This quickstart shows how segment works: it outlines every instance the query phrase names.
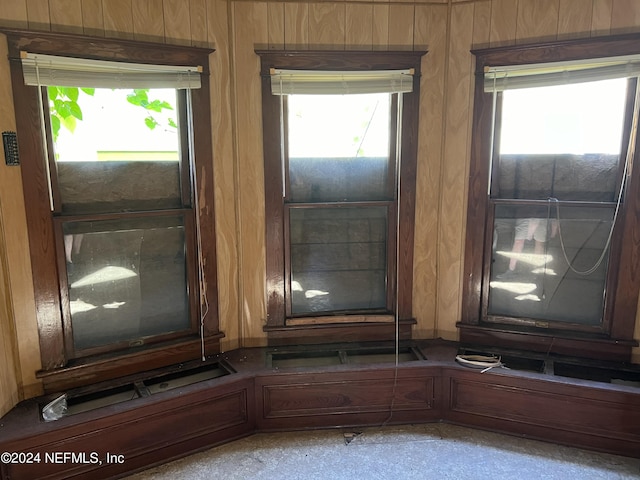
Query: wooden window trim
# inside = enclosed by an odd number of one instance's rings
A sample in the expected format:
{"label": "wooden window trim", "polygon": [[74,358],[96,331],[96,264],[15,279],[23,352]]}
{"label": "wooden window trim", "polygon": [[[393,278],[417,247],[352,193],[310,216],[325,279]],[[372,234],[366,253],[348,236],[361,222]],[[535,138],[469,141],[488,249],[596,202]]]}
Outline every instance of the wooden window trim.
{"label": "wooden window trim", "polygon": [[[547,329],[527,326],[490,324],[483,321],[483,287],[488,280],[488,270],[485,266],[488,236],[485,227],[489,206],[487,187],[489,179],[489,165],[492,107],[491,95],[484,93],[483,80],[485,67],[492,65],[512,65],[584,59],[640,53],[638,33],[618,36],[474,50],[476,61],[476,79],[467,216],[461,320],[458,324],[461,343],[512,347],[554,353],[562,353],[594,358],[626,361],[630,359],[631,349],[638,344],[633,338],[640,286],[640,242],[640,169],[633,169],[622,206],[620,227],[611,249],[610,274],[608,278],[603,328],[598,332],[585,332]],[[635,143],[636,153],[640,147],[640,136]]]}
{"label": "wooden window trim", "polygon": [[[199,198],[198,220],[201,226],[202,282],[197,284],[206,292],[208,308],[202,321],[203,341],[206,355],[220,352],[219,340],[223,335],[219,329],[215,246],[214,199],[209,80],[209,56],[214,50],[202,48],[187,47],[65,34],[4,29],[0,32],[7,36],[21,165],[33,278],[42,366],[38,376],[43,379],[46,391],[108,379],[201,357],[202,343],[198,334],[123,351],[69,361],[65,352],[65,332],[63,327],[53,219],[50,211],[45,158],[41,147],[43,134],[39,121],[38,88],[24,85],[20,57],[20,51],[95,59],[166,65],[202,65],[201,88],[192,91],[193,167],[198,173],[192,195]],[[198,320],[204,308],[198,295],[189,295],[196,299]],[[182,184],[192,181],[182,177]]]}
{"label": "wooden window trim", "polygon": [[[284,246],[285,236],[284,204],[282,196],[281,138],[280,121],[273,121],[280,118],[280,99],[271,93],[270,68],[281,68],[329,70],[372,70],[414,68],[413,93],[404,94],[402,114],[402,168],[400,174],[401,189],[398,224],[399,225],[398,288],[397,308],[401,324],[401,337],[410,339],[412,318],[413,249],[419,106],[420,102],[420,68],[421,58],[427,51],[397,51],[374,52],[352,51],[287,51],[255,50],[261,60],[263,135],[265,177],[266,253],[267,318],[264,330],[268,333],[271,343],[310,342],[330,341],[333,335],[351,336],[358,340],[376,340],[386,335],[387,339],[393,337],[395,326],[377,322],[369,323],[365,322],[326,324],[316,324],[287,326],[286,301],[285,297],[286,271]],[[389,272],[389,281],[396,283],[395,268]],[[395,234],[390,241],[395,242]]]}

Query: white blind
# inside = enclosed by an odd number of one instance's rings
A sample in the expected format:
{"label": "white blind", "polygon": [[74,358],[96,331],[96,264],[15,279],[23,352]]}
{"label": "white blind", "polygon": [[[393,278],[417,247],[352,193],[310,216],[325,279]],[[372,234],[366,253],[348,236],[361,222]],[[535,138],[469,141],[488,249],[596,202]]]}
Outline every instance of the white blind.
{"label": "white blind", "polygon": [[21,57],[25,84],[29,85],[85,87],[90,88],[165,88],[188,89],[201,88],[200,73],[203,67],[197,66],[174,66],[143,64],[85,59],[21,52]]}
{"label": "white blind", "polygon": [[398,70],[364,71],[329,71],[307,70],[289,70],[271,69],[271,80],[272,94],[277,95],[300,94],[337,94],[386,93],[408,93],[412,91],[414,69]]}
{"label": "white blind", "polygon": [[484,88],[485,92],[502,91],[510,89],[516,89],[578,83],[619,78],[626,78],[640,76],[640,54],[633,55],[562,62],[521,65],[485,67]]}

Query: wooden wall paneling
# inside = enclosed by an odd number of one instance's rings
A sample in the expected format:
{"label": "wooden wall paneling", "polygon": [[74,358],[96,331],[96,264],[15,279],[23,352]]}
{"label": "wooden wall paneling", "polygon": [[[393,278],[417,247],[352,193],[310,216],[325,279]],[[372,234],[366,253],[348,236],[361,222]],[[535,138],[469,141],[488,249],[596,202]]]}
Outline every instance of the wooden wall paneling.
{"label": "wooden wall paneling", "polygon": [[346,31],[345,44],[347,50],[371,50],[373,42],[373,16],[374,6],[370,4],[357,4],[347,3],[345,6],[346,11],[345,16]]}
{"label": "wooden wall paneling", "polygon": [[133,39],[133,25],[132,2],[135,0],[103,0],[103,10],[104,24],[106,36],[110,37],[128,39]]}
{"label": "wooden wall paneling", "polygon": [[311,3],[309,6],[309,40],[310,46],[315,49],[335,49],[340,50],[345,48],[345,3]]}
{"label": "wooden wall paneling", "polygon": [[558,39],[566,39],[590,36],[589,35],[593,21],[593,0],[560,0],[559,8],[558,31]]}
{"label": "wooden wall paneling", "polygon": [[444,119],[445,138],[441,190],[440,229],[438,259],[439,280],[437,297],[438,301],[438,335],[450,340],[457,336],[456,323],[460,316],[461,272],[463,249],[463,232],[465,205],[464,193],[467,186],[466,174],[469,155],[467,144],[470,111],[469,107],[471,91],[472,63],[473,61],[469,46],[473,44],[474,4],[456,4],[451,7],[449,46],[446,87],[446,107]]}
{"label": "wooden wall paneling", "polygon": [[309,3],[300,3],[286,2],[284,6],[285,24],[285,48],[291,50],[303,50],[309,48]]}
{"label": "wooden wall paneling", "polygon": [[262,129],[260,61],[254,50],[256,45],[266,45],[268,41],[267,4],[263,2],[237,2],[232,5],[233,9],[233,25],[235,88],[236,107],[235,144],[237,153],[238,171],[240,248],[242,288],[240,301],[242,305],[242,322],[240,334],[245,346],[253,346],[265,343],[266,337],[262,329],[266,316],[265,267],[265,243],[264,176],[262,146]]}
{"label": "wooden wall paneling", "polygon": [[136,0],[132,5],[133,29],[133,36],[135,40],[143,41],[158,42],[164,43],[165,39],[165,33],[163,7],[163,0]]}
{"label": "wooden wall paneling", "polygon": [[414,40],[414,5],[396,5],[391,3],[389,7],[389,32],[388,39],[389,49],[394,50],[405,50],[413,48]]}
{"label": "wooden wall paneling", "polygon": [[519,0],[518,7],[516,39],[516,43],[530,43],[534,41],[547,41],[556,39],[558,31],[558,20],[559,0]]}
{"label": "wooden wall paneling", "polygon": [[207,24],[207,0],[190,0],[189,6],[191,37],[191,45],[201,47],[209,47]]}
{"label": "wooden wall paneling", "polygon": [[414,42],[416,48],[428,50],[427,54],[422,57],[421,74],[419,133],[416,184],[416,214],[415,218],[413,312],[417,322],[413,334],[414,338],[435,338],[437,334],[436,297],[438,276],[437,263],[439,221],[440,179],[442,166],[444,97],[445,88],[448,6],[442,5],[416,5]]}
{"label": "wooden wall paneling", "polygon": [[217,50],[210,56],[212,116],[214,159],[214,175],[216,218],[216,247],[217,251],[220,329],[226,335],[221,341],[222,351],[240,347],[240,320],[241,316],[239,280],[238,249],[239,244],[237,216],[238,212],[236,195],[240,188],[237,171],[237,157],[234,147],[234,111],[231,99],[236,97],[231,75],[232,69],[230,56],[229,3],[224,0],[207,0],[207,19],[208,43]]}
{"label": "wooden wall paneling", "polygon": [[611,33],[623,33],[640,31],[640,3],[636,0],[613,0],[612,9],[612,14]]}
{"label": "wooden wall paneling", "polygon": [[[35,396],[41,393],[42,389],[41,383],[36,379],[35,372],[41,368],[40,351],[29,246],[24,203],[21,167],[7,167],[2,161],[0,176],[0,204],[3,227],[3,247],[6,257],[5,279],[10,287],[11,312],[12,316],[9,320],[13,322],[15,339],[17,348],[17,363],[20,369],[17,381],[25,397]],[[15,110],[14,106],[6,40],[4,36],[0,36],[0,131],[16,131]]]}
{"label": "wooden wall paneling", "polygon": [[19,400],[17,359],[16,335],[13,326],[14,316],[12,306],[11,290],[8,276],[9,272],[6,257],[4,234],[4,226],[2,220],[2,202],[0,197],[0,418],[17,404]]}
{"label": "wooden wall paneling", "polygon": [[187,45],[191,45],[191,31],[189,7],[189,2],[182,0],[163,0],[163,5],[165,32],[165,38],[168,43]]}
{"label": "wooden wall paneling", "polygon": [[38,30],[49,31],[51,28],[50,23],[49,0],[26,0],[27,4],[28,28],[32,30]]}
{"label": "wooden wall paneling", "polygon": [[102,0],[82,0],[83,31],[85,35],[98,36],[105,36],[104,27],[104,21],[102,4]]}
{"label": "wooden wall paneling", "polygon": [[493,47],[515,44],[517,22],[518,0],[492,0],[491,7],[491,25],[490,46]]}
{"label": "wooden wall paneling", "polygon": [[267,6],[268,12],[268,34],[269,38],[268,45],[268,49],[274,49],[281,50],[285,48],[285,20],[284,3],[280,2],[269,2]]}
{"label": "wooden wall paneling", "polygon": [[485,0],[483,1],[476,1],[474,9],[473,45],[473,48],[479,48],[480,46],[487,47],[490,45],[491,24],[491,0]]}
{"label": "wooden wall paneling", "polygon": [[53,31],[79,34],[83,34],[83,28],[82,5],[81,0],[49,0],[50,15],[50,19]]}
{"label": "wooden wall paneling", "polygon": [[384,0],[374,0],[373,9],[372,36],[373,50],[388,50],[389,40],[389,18],[390,6],[388,3],[380,4],[377,3]]}
{"label": "wooden wall paneling", "polygon": [[23,29],[28,27],[26,0],[0,0],[0,24],[6,27]]}
{"label": "wooden wall paneling", "polygon": [[593,0],[592,20],[591,31],[593,36],[606,35],[610,34],[613,4],[613,0]]}

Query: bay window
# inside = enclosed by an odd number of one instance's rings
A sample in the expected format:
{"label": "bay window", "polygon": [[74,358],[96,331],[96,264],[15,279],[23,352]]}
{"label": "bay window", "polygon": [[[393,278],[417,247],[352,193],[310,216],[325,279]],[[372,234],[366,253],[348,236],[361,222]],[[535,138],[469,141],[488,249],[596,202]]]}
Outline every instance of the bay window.
{"label": "bay window", "polygon": [[632,173],[638,112],[637,77],[640,72],[640,56],[623,41],[559,42],[540,56],[539,48],[525,46],[474,51],[477,61],[475,116],[467,226],[463,315],[460,325],[462,343],[479,343],[613,359],[629,359],[638,292],[638,279],[621,265],[634,259],[624,255],[635,248],[632,237],[638,228],[635,199],[638,181]]}
{"label": "bay window", "polygon": [[219,351],[212,204],[212,168],[207,64],[210,50],[77,37],[68,35],[7,31],[32,261],[43,367],[41,374],[47,391],[82,384],[85,377],[97,381],[201,357]]}
{"label": "bay window", "polygon": [[264,147],[265,167],[268,316],[265,328],[272,341],[307,342],[329,341],[335,335],[346,335],[353,340],[392,339],[396,321],[404,338],[410,337],[413,232],[419,68],[422,52],[286,52],[258,51],[262,61]]}

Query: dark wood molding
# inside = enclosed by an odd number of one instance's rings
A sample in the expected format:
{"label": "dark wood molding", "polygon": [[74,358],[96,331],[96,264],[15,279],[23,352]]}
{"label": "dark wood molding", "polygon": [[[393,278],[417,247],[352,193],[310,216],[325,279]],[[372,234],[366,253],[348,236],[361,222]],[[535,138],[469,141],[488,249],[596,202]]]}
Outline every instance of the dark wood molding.
{"label": "dark wood molding", "polygon": [[[202,341],[196,338],[167,341],[163,343],[141,347],[136,351],[132,351],[125,354],[104,354],[71,361],[66,366],[52,370],[40,370],[36,375],[43,383],[44,391],[48,393],[62,391],[88,384],[112,380],[132,375],[142,370],[145,371],[200,358],[202,354]],[[224,335],[221,333],[207,337],[204,344],[205,356],[215,355],[220,352],[219,339]]]}
{"label": "dark wood molding", "polygon": [[[41,375],[47,389],[110,378],[129,372],[145,370],[154,365],[163,365],[201,356],[199,341],[193,342],[191,337],[199,335],[201,322],[208,352],[219,352],[219,338],[224,335],[219,331],[213,167],[209,82],[209,56],[214,50],[208,49],[45,32],[1,29],[8,43],[24,193],[42,365]],[[187,210],[176,210],[177,214],[186,213],[194,218],[185,219],[187,254],[195,263],[187,266],[190,294],[191,331],[184,331],[182,340],[169,340],[146,347],[144,351],[126,348],[115,356],[107,354],[108,362],[90,352],[83,354],[88,356],[70,361],[75,355],[73,348],[65,348],[73,339],[70,328],[65,328],[61,302],[66,298],[61,292],[64,262],[56,259],[56,232],[52,215],[63,215],[62,211],[51,213],[47,166],[42,140],[47,137],[41,126],[38,88],[24,85],[20,55],[21,51],[83,58],[165,65],[198,65],[202,67],[201,88],[191,91],[193,151],[187,150],[193,164],[185,166],[181,178],[181,185],[192,186],[191,198],[187,198]],[[202,279],[198,279],[197,250],[200,246],[202,261]],[[200,228],[200,242],[195,237],[196,222]],[[206,293],[206,297],[197,293],[200,288]],[[163,360],[162,345],[166,347]]]}
{"label": "dark wood molding", "polygon": [[20,59],[20,51],[92,59],[117,61],[163,65],[198,65],[202,67],[202,73],[207,75],[209,71],[208,55],[215,51],[207,48],[185,46],[100,37],[39,31],[1,28],[0,32],[7,36],[10,58]]}
{"label": "dark wood molding", "polygon": [[[335,342],[359,342],[388,341],[395,338],[396,328],[395,323],[368,323],[340,323],[316,325],[302,325],[292,326],[264,327],[271,345],[317,344]],[[409,320],[401,320],[398,326],[399,340],[407,340],[411,338],[411,328],[416,322],[414,318]]]}
{"label": "dark wood molding", "polygon": [[[476,58],[476,77],[473,122],[474,127],[471,150],[468,197],[461,322],[457,325],[461,328],[461,341],[498,342],[502,345],[510,341],[522,348],[535,347],[544,348],[549,337],[564,345],[555,344],[555,349],[571,351],[582,346],[584,355],[596,358],[630,358],[640,285],[640,185],[640,173],[633,171],[625,190],[625,197],[619,217],[621,221],[614,231],[611,249],[603,321],[591,345],[582,334],[589,328],[576,328],[574,334],[566,330],[568,325],[557,326],[563,333],[556,336],[543,331],[522,329],[517,326],[489,322],[482,304],[486,304],[490,269],[488,263],[491,250],[491,232],[488,225],[492,215],[488,192],[493,95],[484,92],[484,69],[489,66],[518,65],[625,55],[639,53],[640,33],[616,36],[472,50]],[[628,110],[634,104],[630,94],[626,101]],[[629,130],[631,121],[628,115],[625,121]],[[636,137],[636,153],[640,145]],[[606,342],[598,342],[597,338],[604,338]]]}
{"label": "dark wood molding", "polygon": [[540,329],[502,325],[469,325],[459,322],[460,334],[460,344],[467,346],[478,346],[511,348],[535,352],[540,352],[584,357],[605,360],[625,362],[629,360],[632,348],[638,346],[638,342],[630,340],[611,339],[602,335],[578,335],[573,332],[559,331],[545,331]]}
{"label": "dark wood molding", "polygon": [[[409,319],[412,315],[413,272],[413,253],[418,133],[418,121],[420,90],[420,61],[426,51],[389,51],[385,52],[345,51],[289,51],[255,50],[261,61],[263,116],[263,139],[265,178],[266,245],[267,249],[266,272],[267,302],[267,318],[265,330],[269,332],[269,338],[284,337],[292,334],[274,333],[285,327],[286,311],[285,284],[287,280],[284,241],[286,236],[285,230],[281,141],[280,98],[271,94],[270,72],[272,68],[310,69],[317,70],[365,70],[414,68],[413,92],[404,94],[402,110],[402,131],[399,217],[395,220],[399,227],[398,238],[400,242],[397,265],[393,264],[389,274],[389,284],[397,284],[398,299],[388,298],[387,303],[393,306],[397,303],[399,317]],[[389,240],[391,247],[396,246],[395,230]],[[309,338],[321,338],[315,333],[309,332]],[[343,327],[337,327],[337,332],[344,332]],[[392,219],[396,219],[396,212],[392,212]],[[322,336],[326,341],[331,339]]]}
{"label": "dark wood molding", "polygon": [[63,327],[61,320],[60,291],[58,287],[54,229],[50,211],[50,198],[46,165],[47,160],[43,152],[43,140],[44,136],[39,119],[38,89],[25,85],[19,60],[11,61],[11,72],[21,166],[30,252],[39,336],[42,367],[47,370],[63,366],[66,362]]}
{"label": "dark wood molding", "polygon": [[[60,451],[61,444],[66,452],[108,452],[125,455],[125,463],[99,464],[73,462],[24,464],[0,464],[0,479],[116,478],[257,432],[339,427],[357,427],[436,422],[441,421],[638,458],[640,450],[640,388],[560,374],[569,365],[593,368],[617,368],[614,364],[559,356],[551,354],[537,356],[545,366],[538,370],[529,368],[495,369],[485,373],[459,365],[454,358],[461,351],[457,343],[435,340],[408,343],[420,353],[415,359],[394,364],[392,360],[331,365],[277,367],[267,359],[277,354],[320,354],[346,349],[346,358],[362,349],[394,348],[389,342],[356,347],[351,344],[334,344],[299,349],[267,348],[245,348],[210,357],[205,364],[221,365],[229,374],[65,417],[51,423],[40,420],[40,410],[55,394],[24,401],[2,418],[2,436],[0,451],[41,453]],[[640,379],[640,365],[617,364],[630,372]],[[163,373],[156,371],[124,381],[143,381]],[[171,372],[192,367],[199,362],[168,367]],[[91,389],[83,389],[80,395],[89,394]]]}

